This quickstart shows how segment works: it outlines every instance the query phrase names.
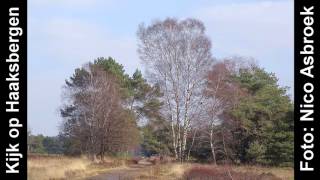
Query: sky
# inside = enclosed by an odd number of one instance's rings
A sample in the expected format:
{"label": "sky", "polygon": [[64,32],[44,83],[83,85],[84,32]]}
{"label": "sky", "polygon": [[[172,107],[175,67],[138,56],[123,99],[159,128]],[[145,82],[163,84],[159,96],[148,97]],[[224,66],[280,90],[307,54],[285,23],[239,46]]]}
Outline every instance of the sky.
{"label": "sky", "polygon": [[136,68],[143,69],[137,54],[137,39],[136,34],[138,25],[142,23],[149,24],[156,20],[162,20],[168,17],[183,19],[192,17],[200,20],[206,25],[206,33],[212,41],[212,53],[214,57],[220,58],[234,56],[244,56],[254,58],[260,66],[273,73],[279,78],[279,85],[290,87],[289,94],[293,95],[293,0],[181,0],[161,0],[156,1],[144,0],[131,1],[127,0],[30,0],[28,6],[28,126],[33,134],[43,134],[49,136],[57,135],[62,120],[58,113],[62,103],[62,88],[66,79],[72,75],[75,68],[81,67],[85,63],[99,57],[113,57],[124,66],[127,73],[132,74]]}

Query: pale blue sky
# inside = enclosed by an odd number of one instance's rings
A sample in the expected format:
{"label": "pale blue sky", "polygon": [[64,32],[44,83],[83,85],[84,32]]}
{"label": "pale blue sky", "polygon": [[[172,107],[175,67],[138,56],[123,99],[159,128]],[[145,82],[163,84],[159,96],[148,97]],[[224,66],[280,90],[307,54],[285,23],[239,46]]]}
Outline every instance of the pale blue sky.
{"label": "pale blue sky", "polygon": [[[28,106],[28,118],[29,126],[34,134],[58,135],[58,126],[61,122],[58,111],[61,101],[61,92],[65,79],[72,75],[75,68],[100,56],[112,56],[123,65],[128,73],[132,73],[137,68],[141,69],[141,65],[136,51],[137,47],[136,33],[138,25],[143,22],[148,24],[156,19],[163,19],[167,17],[175,17],[181,19],[192,17],[200,19],[204,22],[213,45],[212,52],[214,56],[219,58],[233,55],[250,56],[256,59],[258,64],[270,72],[274,72],[278,76],[280,85],[293,87],[293,0],[287,0],[195,0],[191,1],[181,0],[163,0],[159,1],[141,0],[132,1],[126,0],[30,0],[28,6]],[[294,93],[291,88],[290,93]]]}

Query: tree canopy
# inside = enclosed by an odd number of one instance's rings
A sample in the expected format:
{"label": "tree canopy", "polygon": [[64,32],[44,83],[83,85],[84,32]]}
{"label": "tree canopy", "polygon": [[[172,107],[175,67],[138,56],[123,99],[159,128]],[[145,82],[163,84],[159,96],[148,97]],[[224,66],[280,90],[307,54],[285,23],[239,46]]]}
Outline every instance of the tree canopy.
{"label": "tree canopy", "polygon": [[211,39],[206,35],[204,23],[195,19],[178,20],[173,18],[168,18],[162,21],[157,21],[147,26],[143,24],[139,26],[137,34],[138,40],[138,53],[146,71],[145,75],[138,69],[131,75],[127,74],[123,66],[111,57],[100,57],[74,70],[74,74],[65,81],[63,102],[59,112],[63,120],[58,137],[29,136],[29,141],[35,153],[62,153],[76,155],[85,154],[94,160],[103,160],[104,156],[120,153],[145,156],[158,155],[172,156],[179,161],[204,161],[216,164],[229,163],[239,163],[269,165],[293,165],[293,104],[287,93],[288,88],[279,86],[277,76],[260,67],[247,58],[235,57],[216,59],[211,54]]}

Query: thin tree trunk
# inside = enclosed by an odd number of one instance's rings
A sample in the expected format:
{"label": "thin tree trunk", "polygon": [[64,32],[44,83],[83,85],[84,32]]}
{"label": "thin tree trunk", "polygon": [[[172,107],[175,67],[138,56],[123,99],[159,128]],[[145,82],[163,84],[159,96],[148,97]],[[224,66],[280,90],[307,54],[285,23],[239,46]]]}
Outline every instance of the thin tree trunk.
{"label": "thin tree trunk", "polygon": [[229,159],[229,158],[226,148],[224,137],[223,130],[222,131],[222,139],[224,150],[225,151],[226,161],[230,160]]}
{"label": "thin tree trunk", "polygon": [[182,148],[181,152],[182,151],[181,155],[182,163],[185,159],[185,155],[186,147],[187,139],[188,129],[186,128],[184,128],[183,135]]}
{"label": "thin tree trunk", "polygon": [[188,151],[187,159],[189,162],[190,158],[190,153],[194,143],[196,134],[197,133],[197,129],[196,129],[193,136],[192,141],[192,142]]}
{"label": "thin tree trunk", "polygon": [[210,135],[210,145],[213,158],[214,165],[217,165],[216,160],[215,149],[213,141],[213,126],[214,126],[212,122],[211,126]]}
{"label": "thin tree trunk", "polygon": [[172,136],[173,146],[175,158],[178,159],[177,147],[176,140],[175,132],[174,123],[172,119],[171,126]]}

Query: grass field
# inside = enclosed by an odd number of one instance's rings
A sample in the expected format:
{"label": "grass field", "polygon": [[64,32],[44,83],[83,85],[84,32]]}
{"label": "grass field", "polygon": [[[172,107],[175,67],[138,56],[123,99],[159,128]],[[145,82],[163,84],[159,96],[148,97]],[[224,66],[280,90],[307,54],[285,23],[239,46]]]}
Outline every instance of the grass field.
{"label": "grass field", "polygon": [[193,164],[187,163],[183,164],[175,163],[171,163],[173,164],[157,165],[152,167],[138,178],[143,180],[152,179],[163,180],[170,179],[193,180],[210,179],[215,176],[214,180],[232,180],[230,179],[237,180],[290,180],[294,180],[293,173],[293,168],[285,167],[270,167],[248,166],[218,166],[199,164]]}
{"label": "grass field", "polygon": [[[268,167],[250,166],[218,166],[190,163],[178,164],[180,163],[170,163],[166,164],[161,164],[146,166],[141,172],[137,179],[143,180],[154,179],[158,180],[175,179],[183,180],[186,179],[198,180],[203,179],[208,179],[208,177],[215,177],[216,180],[231,179],[236,180],[241,179],[264,180],[293,180],[293,169],[291,168]],[[87,158],[83,157],[50,156],[36,155],[28,157],[28,179],[33,180],[55,180],[84,179],[87,177],[91,177],[99,174],[103,174],[121,169],[121,171],[125,173],[127,167],[130,167],[134,161],[116,158],[106,158],[106,162],[98,164],[92,164]]]}
{"label": "grass field", "polygon": [[99,164],[93,164],[90,160],[85,157],[71,157],[51,155],[33,155],[28,157],[28,180],[54,180],[58,179],[62,180],[67,179],[82,179],[102,173],[118,168],[125,167],[127,162],[126,160],[113,158],[106,158],[106,162]]}

